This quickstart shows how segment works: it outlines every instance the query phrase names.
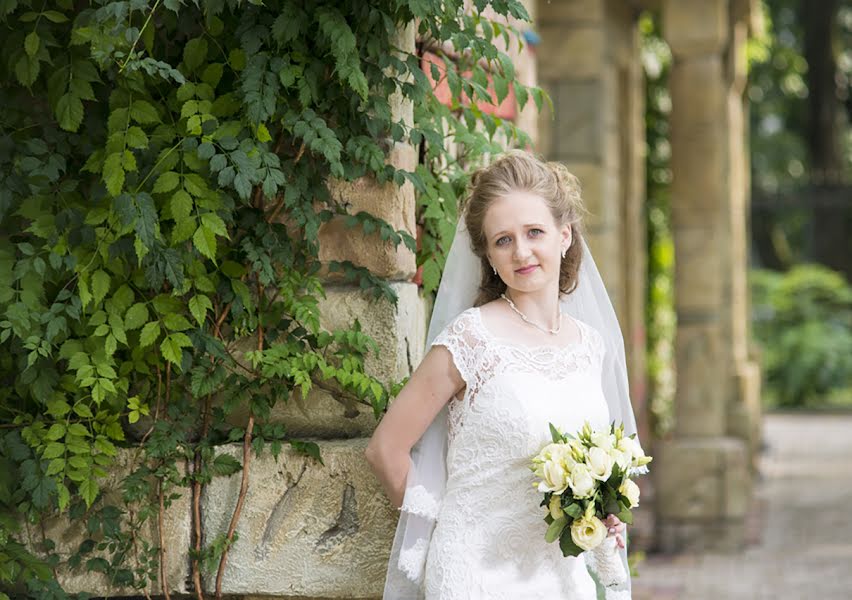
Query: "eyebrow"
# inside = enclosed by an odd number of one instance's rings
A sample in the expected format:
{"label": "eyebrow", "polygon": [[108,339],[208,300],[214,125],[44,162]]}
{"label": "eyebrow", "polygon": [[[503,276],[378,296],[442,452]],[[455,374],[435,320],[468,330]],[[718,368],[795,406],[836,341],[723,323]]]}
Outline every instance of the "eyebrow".
{"label": "eyebrow", "polygon": [[[544,224],[538,223],[530,223],[524,225],[525,228],[534,227],[544,228],[545,226]],[[506,230],[502,230],[492,236],[492,240],[506,233],[510,233]]]}

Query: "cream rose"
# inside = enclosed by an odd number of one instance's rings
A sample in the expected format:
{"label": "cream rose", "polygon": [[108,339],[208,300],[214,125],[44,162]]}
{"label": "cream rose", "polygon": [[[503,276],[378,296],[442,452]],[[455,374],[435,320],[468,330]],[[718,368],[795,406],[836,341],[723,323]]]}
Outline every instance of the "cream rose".
{"label": "cream rose", "polygon": [[609,451],[610,455],[623,472],[626,472],[631,465],[631,455],[615,448]]}
{"label": "cream rose", "polygon": [[612,473],[612,469],[614,461],[608,452],[600,448],[594,447],[589,450],[587,462],[592,477],[601,481],[607,481]]}
{"label": "cream rose", "polygon": [[607,535],[607,530],[605,525],[600,519],[593,515],[591,516],[586,515],[582,518],[574,520],[571,526],[571,537],[575,544],[584,550],[591,550],[600,545]]}
{"label": "cream rose", "polygon": [[615,442],[614,436],[606,432],[596,432],[591,437],[591,441],[592,445],[608,451],[614,448]]}
{"label": "cream rose", "polygon": [[625,479],[619,489],[620,493],[627,497],[630,502],[630,509],[639,506],[640,490],[636,483],[629,479]]}
{"label": "cream rose", "polygon": [[569,485],[575,498],[588,498],[595,490],[595,482],[591,475],[588,466],[582,463],[576,463],[570,471],[569,480]]}
{"label": "cream rose", "polygon": [[568,474],[562,461],[547,460],[541,467],[539,476],[543,479],[538,486],[538,491],[543,492],[552,492],[556,494],[562,494],[568,485]]}

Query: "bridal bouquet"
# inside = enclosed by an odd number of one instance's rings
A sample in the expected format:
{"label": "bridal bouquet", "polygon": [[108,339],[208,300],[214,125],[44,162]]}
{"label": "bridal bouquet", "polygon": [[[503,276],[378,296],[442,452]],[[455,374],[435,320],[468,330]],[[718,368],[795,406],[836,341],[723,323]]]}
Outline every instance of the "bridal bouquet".
{"label": "bridal bouquet", "polygon": [[549,525],[544,538],[549,543],[558,540],[563,556],[577,556],[584,551],[591,551],[599,566],[598,573],[607,585],[627,577],[616,549],[617,540],[613,537],[607,538],[609,515],[616,515],[623,523],[632,524],[631,509],[639,505],[640,489],[630,477],[646,472],[652,458],[645,455],[635,435],[625,436],[623,425],[617,427],[613,424],[606,430],[595,432],[587,421],[576,435],[563,433],[550,424],[552,442],[543,448],[532,460],[531,469],[539,480],[532,485],[545,494],[541,506],[547,507],[548,513],[544,519]]}

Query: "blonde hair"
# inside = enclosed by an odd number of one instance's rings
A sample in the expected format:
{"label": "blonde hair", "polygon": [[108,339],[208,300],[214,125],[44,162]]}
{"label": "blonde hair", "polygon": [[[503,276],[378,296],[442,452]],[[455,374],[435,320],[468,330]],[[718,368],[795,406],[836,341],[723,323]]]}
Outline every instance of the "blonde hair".
{"label": "blonde hair", "polygon": [[480,258],[482,266],[482,279],[479,292],[474,305],[480,306],[500,297],[507,287],[500,277],[493,272],[486,253],[487,245],[483,224],[486,213],[493,201],[514,191],[522,191],[537,195],[545,201],[558,227],[569,224],[572,231],[572,243],[561,263],[559,282],[560,293],[569,294],[575,289],[582,255],[581,217],[584,210],[581,198],[579,180],[558,162],[545,162],[524,151],[510,151],[495,160],[489,165],[476,171],[471,178],[469,193],[464,203],[463,214],[474,254]]}

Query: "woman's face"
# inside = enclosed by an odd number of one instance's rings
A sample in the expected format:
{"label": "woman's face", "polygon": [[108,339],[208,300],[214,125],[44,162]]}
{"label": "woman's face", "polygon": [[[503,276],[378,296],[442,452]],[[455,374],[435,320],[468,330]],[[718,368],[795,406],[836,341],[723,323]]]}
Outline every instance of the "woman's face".
{"label": "woman's face", "polygon": [[571,241],[571,229],[569,225],[558,227],[546,203],[540,196],[524,191],[513,191],[493,201],[487,210],[483,223],[486,240],[486,253],[497,273],[509,288],[524,292],[530,292],[545,288],[554,283],[558,287],[562,250],[569,248]]}

